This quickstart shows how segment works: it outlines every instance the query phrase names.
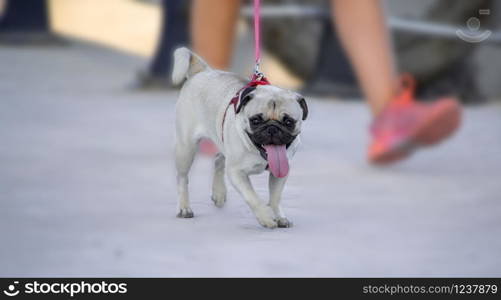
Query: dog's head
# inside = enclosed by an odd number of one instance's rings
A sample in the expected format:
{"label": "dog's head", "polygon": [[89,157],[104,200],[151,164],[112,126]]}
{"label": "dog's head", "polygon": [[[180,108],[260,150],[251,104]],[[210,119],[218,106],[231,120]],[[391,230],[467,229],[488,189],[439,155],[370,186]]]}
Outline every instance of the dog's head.
{"label": "dog's head", "polygon": [[301,130],[302,122],[308,117],[308,108],[305,99],[297,93],[269,85],[264,86],[250,87],[242,92],[240,101],[237,110],[237,120],[244,129],[256,148],[259,150],[262,157],[267,160],[271,171],[277,177],[283,177],[287,175],[288,171],[288,166],[286,150],[292,143],[299,134]]}

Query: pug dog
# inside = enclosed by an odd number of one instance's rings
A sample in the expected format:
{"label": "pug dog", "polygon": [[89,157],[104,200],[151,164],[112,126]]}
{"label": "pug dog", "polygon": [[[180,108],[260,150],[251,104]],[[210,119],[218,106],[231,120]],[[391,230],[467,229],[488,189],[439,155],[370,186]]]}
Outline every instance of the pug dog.
{"label": "pug dog", "polygon": [[[289,162],[295,153],[300,142],[301,123],[308,117],[308,109],[305,99],[298,93],[270,85],[260,85],[242,89],[249,82],[232,73],[212,69],[198,56],[185,47],[175,50],[172,77],[173,84],[178,85],[183,83],[176,106],[176,131],[175,160],[177,172],[178,210],[178,218],[192,218],[194,214],[190,206],[188,191],[188,173],[198,149],[198,144],[201,139],[209,139],[219,150],[215,158],[212,187],[212,200],[217,207],[221,207],[225,204],[227,191],[225,183],[225,173],[235,189],[241,194],[261,225],[268,228],[292,226],[292,222],[286,217],[280,206],[281,195],[289,173]],[[270,171],[269,180],[269,203],[263,202],[253,188],[249,176],[266,171]],[[236,96],[238,103],[229,103]]]}

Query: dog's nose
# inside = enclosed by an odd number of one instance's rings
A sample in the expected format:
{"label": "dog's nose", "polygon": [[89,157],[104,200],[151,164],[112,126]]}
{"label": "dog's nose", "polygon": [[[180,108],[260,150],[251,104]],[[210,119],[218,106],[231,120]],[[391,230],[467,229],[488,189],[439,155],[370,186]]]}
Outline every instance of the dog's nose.
{"label": "dog's nose", "polygon": [[269,126],[267,129],[268,134],[273,135],[278,133],[279,129],[275,126]]}

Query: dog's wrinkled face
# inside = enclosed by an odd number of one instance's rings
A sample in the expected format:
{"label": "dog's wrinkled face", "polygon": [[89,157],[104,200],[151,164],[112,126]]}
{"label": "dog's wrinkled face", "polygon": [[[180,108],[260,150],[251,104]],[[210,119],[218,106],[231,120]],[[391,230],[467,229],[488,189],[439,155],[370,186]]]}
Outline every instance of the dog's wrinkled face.
{"label": "dog's wrinkled face", "polygon": [[[282,161],[282,167],[286,158],[285,152],[299,134],[301,129],[302,121],[306,119],[308,112],[306,102],[302,96],[297,93],[272,86],[266,86],[260,86],[247,92],[241,99],[238,111],[238,118],[250,139],[258,150],[263,158],[269,162],[270,167],[273,171],[273,163]],[[273,157],[277,159],[277,161],[273,161]]]}

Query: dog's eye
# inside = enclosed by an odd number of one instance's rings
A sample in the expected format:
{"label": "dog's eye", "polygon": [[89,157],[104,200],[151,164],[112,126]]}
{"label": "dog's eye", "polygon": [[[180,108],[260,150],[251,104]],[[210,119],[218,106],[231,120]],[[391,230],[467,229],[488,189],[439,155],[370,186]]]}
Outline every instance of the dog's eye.
{"label": "dog's eye", "polygon": [[288,117],[284,117],[283,122],[283,123],[286,127],[290,127],[290,128],[294,127],[295,123],[296,122],[292,119]]}
{"label": "dog's eye", "polygon": [[249,119],[251,120],[249,120],[252,125],[257,125],[261,124],[263,120],[262,117],[263,116],[257,115],[259,116],[255,116],[251,118]]}

